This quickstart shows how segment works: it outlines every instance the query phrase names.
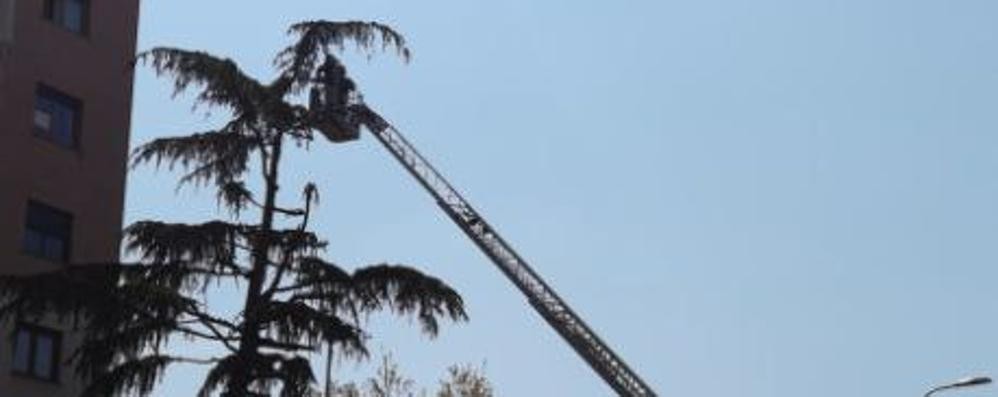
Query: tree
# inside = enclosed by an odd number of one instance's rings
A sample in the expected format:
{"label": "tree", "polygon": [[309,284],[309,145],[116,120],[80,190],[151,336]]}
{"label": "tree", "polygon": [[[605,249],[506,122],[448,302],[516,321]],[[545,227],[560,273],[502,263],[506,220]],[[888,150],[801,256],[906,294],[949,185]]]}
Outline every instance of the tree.
{"label": "tree", "polygon": [[[426,397],[431,395],[425,388],[415,393],[415,382],[406,376],[395,361],[391,354],[384,354],[375,375],[365,380],[360,387],[352,382],[332,385],[328,388],[326,393],[312,392],[313,397]],[[438,397],[494,397],[493,387],[484,373],[484,369],[468,365],[454,365],[448,368],[446,377],[439,382],[439,389],[432,395]]]}
{"label": "tree", "polygon": [[378,369],[376,376],[369,379],[366,383],[366,388],[370,397],[411,397],[413,393],[414,382],[402,374],[397,363],[387,354],[382,357],[382,363]]}
{"label": "tree", "polygon": [[440,388],[436,395],[438,397],[493,397],[494,393],[493,388],[489,380],[484,376],[484,370],[468,365],[458,366],[454,365],[448,369],[448,378],[441,381]]}
{"label": "tree", "polygon": [[[199,396],[264,396],[277,389],[283,397],[306,395],[316,380],[309,359],[327,347],[350,359],[367,355],[363,313],[382,310],[416,318],[424,332],[435,337],[441,320],[467,320],[461,296],[444,282],[406,266],[379,264],[349,272],[322,258],[326,243],[307,226],[320,196],[311,182],[302,188],[302,201],[296,208],[277,202],[282,156],[290,149],[308,149],[317,132],[335,141],[356,136],[361,128],[379,120],[365,104],[336,54],[351,42],[364,51],[392,49],[406,61],[410,55],[403,36],[387,26],[371,22],[310,21],[292,25],[289,32],[296,40],[275,57],[276,78],[265,84],[243,73],[233,61],[202,52],[173,48],[155,48],[138,56],[160,75],[172,76],[176,92],[194,91],[198,105],[227,110],[231,117],[221,128],[181,136],[156,139],[133,151],[133,166],[145,164],[185,170],[178,184],[215,188],[219,204],[230,212],[230,219],[191,224],[139,221],[124,229],[125,252],[137,259],[132,263],[71,264],[56,272],[0,279],[0,321],[37,321],[53,316],[81,332],[82,342],[69,359],[79,377],[87,382],[84,396],[149,395],[170,364],[191,363],[209,366]],[[209,290],[229,281],[239,284],[246,297],[238,315],[228,315],[210,307],[204,298]],[[171,339],[179,337],[220,346],[226,353],[220,357],[188,357],[166,349]],[[258,177],[259,185],[247,183]]]}

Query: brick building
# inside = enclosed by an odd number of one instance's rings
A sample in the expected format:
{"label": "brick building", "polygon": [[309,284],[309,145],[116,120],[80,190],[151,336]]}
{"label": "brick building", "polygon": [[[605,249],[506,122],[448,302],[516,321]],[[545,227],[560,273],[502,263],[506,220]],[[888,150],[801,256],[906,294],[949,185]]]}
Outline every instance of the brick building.
{"label": "brick building", "polygon": [[[68,262],[79,263],[105,262],[118,259],[124,195],[133,77],[130,63],[135,53],[139,0],[0,0],[0,273],[27,273],[55,269]],[[3,324],[0,340],[0,396],[70,396],[79,393],[79,383],[68,368],[61,366],[73,345],[73,335],[68,335],[55,324]]]}

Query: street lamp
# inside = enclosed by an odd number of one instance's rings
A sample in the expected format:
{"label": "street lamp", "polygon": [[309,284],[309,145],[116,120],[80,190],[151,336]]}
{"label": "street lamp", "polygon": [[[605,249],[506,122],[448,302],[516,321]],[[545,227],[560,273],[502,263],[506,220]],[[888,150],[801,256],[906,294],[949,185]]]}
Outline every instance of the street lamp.
{"label": "street lamp", "polygon": [[991,378],[984,376],[980,376],[976,377],[970,377],[962,379],[952,383],[935,387],[928,391],[923,397],[929,397],[936,392],[949,389],[969,387],[988,384],[992,382]]}

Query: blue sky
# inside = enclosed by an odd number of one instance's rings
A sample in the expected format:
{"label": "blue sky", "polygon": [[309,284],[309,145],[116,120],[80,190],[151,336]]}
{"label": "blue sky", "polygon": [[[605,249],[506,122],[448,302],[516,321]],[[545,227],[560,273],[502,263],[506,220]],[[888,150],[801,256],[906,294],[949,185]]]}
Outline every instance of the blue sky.
{"label": "blue sky", "polygon": [[[855,0],[543,1],[235,1],[153,0],[143,2],[139,49],[162,45],[202,49],[233,58],[258,77],[272,76],[269,60],[289,39],[282,34],[290,23],[305,19],[360,19],[387,22],[406,34],[415,54],[408,66],[388,56],[346,56],[368,102],[393,121],[608,342],[663,396],[916,396],[932,384],[971,374],[998,374],[998,56],[998,3],[991,1]],[[393,351],[405,370],[423,385],[432,385],[450,363],[483,362],[502,396],[606,396],[611,392],[530,308],[519,294],[370,136],[348,145],[322,145],[289,158],[285,196],[292,199],[306,179],[319,183],[323,200],[315,225],[331,242],[329,257],[347,267],[386,261],[416,265],[451,282],[467,300],[472,322],[448,328],[430,342],[408,322],[372,317],[373,348]],[[132,145],[155,137],[208,129],[220,115],[191,114],[189,99],[170,100],[170,85],[144,69],[137,73]],[[185,190],[175,194],[170,173],[140,169],[129,177],[127,219],[195,220],[217,215],[212,194]],[[188,395],[197,387],[197,368],[172,370],[158,396]],[[370,371],[374,363],[341,364],[340,377],[351,378]],[[225,291],[211,300],[222,306],[241,302],[237,292]],[[968,397],[994,395],[994,387],[959,393]]]}

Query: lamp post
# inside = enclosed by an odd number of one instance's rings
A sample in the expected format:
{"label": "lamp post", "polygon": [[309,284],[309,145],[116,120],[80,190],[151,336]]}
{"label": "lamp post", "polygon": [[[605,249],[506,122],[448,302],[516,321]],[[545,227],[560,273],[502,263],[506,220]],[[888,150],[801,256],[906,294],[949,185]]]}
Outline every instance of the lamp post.
{"label": "lamp post", "polygon": [[970,377],[962,379],[952,383],[934,387],[926,393],[923,397],[929,397],[933,394],[940,391],[950,389],[970,387],[988,384],[992,382],[991,378],[984,376],[979,376],[975,377]]}

